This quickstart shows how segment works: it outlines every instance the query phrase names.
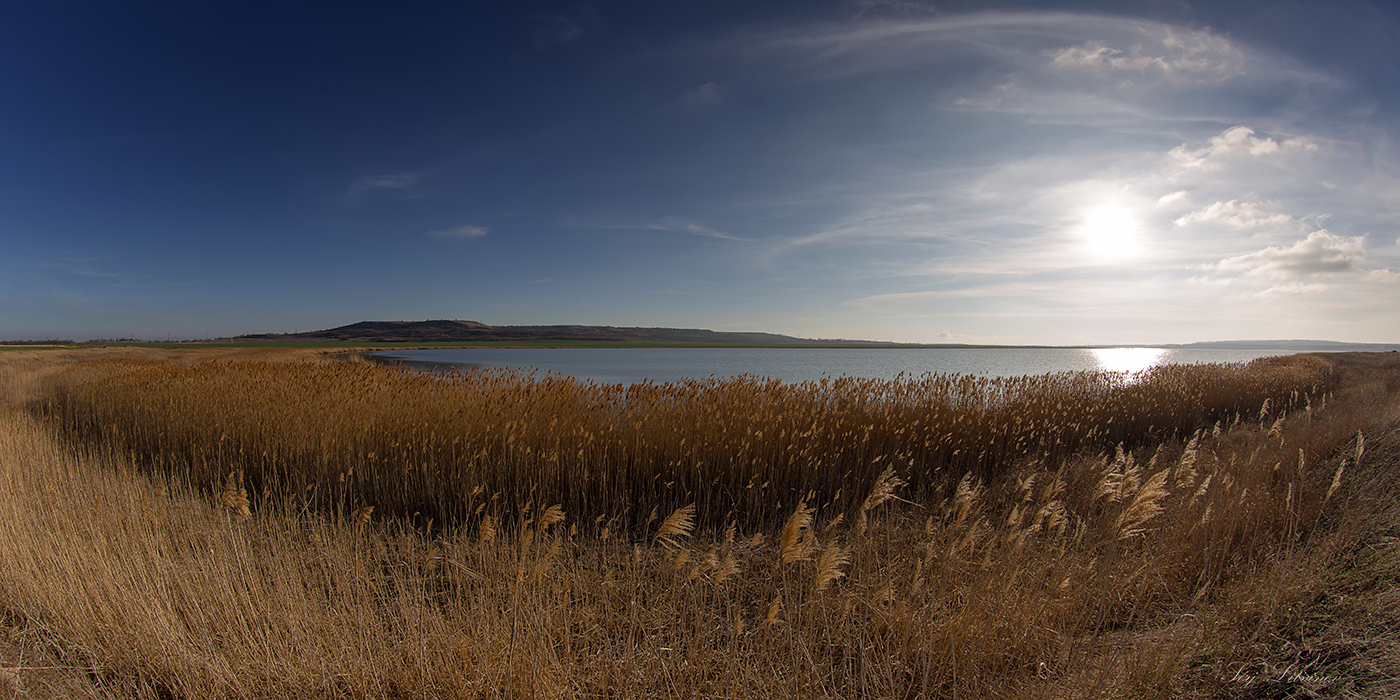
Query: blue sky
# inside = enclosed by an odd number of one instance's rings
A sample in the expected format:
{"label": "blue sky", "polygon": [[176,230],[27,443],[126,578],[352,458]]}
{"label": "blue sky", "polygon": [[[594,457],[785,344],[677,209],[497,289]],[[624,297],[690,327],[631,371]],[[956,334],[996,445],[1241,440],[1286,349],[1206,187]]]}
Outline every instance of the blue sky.
{"label": "blue sky", "polygon": [[918,342],[1098,344],[1282,338],[1400,342],[1400,9],[1382,2],[767,2],[503,3],[67,2],[7,2],[0,25],[0,338],[200,337],[327,328],[361,320],[471,319],[489,323],[695,327]]}

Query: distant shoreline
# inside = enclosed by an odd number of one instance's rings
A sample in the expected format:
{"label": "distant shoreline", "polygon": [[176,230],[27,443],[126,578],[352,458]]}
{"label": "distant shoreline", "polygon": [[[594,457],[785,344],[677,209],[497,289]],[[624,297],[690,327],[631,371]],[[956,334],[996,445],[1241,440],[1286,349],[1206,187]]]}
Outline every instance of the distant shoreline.
{"label": "distant shoreline", "polygon": [[1060,345],[969,343],[923,343],[823,338],[811,339],[766,332],[728,331],[688,328],[595,326],[578,325],[494,326],[474,321],[458,320],[428,320],[424,321],[364,321],[319,331],[254,334],[199,340],[144,341],[129,337],[94,339],[79,343],[65,339],[41,338],[0,341],[0,347],[27,346],[185,348],[299,348],[392,350],[396,349],[545,348],[798,348],[821,349],[857,348],[874,349],[1074,349],[1151,348],[1166,349],[1312,352],[1379,351],[1400,350],[1400,343],[1357,343],[1308,339],[1219,340],[1184,343],[1108,343]]}
{"label": "distant shoreline", "polygon": [[0,350],[73,349],[108,347],[133,347],[163,349],[232,348],[312,348],[377,351],[386,350],[441,349],[620,348],[717,348],[792,349],[969,349],[1088,349],[1143,348],[1213,350],[1284,350],[1293,353],[1320,352],[1400,352],[1400,343],[1346,343],[1323,341],[1282,341],[1278,343],[1239,341],[1218,341],[1184,344],[1099,344],[1053,345],[951,344],[929,344],[846,341],[839,343],[715,343],[648,341],[602,341],[580,340],[427,342],[401,341],[319,341],[215,340],[160,342],[133,341],[113,342],[84,342],[65,345],[43,344],[0,344]]}

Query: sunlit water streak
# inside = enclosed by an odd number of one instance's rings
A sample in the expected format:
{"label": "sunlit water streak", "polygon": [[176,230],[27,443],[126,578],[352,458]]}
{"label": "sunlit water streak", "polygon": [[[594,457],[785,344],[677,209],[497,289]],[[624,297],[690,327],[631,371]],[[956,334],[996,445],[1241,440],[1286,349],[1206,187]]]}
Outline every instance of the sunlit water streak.
{"label": "sunlit water streak", "polygon": [[1146,348],[1083,349],[1077,348],[483,348],[384,351],[372,354],[375,360],[425,368],[483,367],[534,368],[607,384],[623,384],[744,375],[772,377],[789,383],[844,376],[882,379],[944,373],[989,376],[1037,375],[1065,371],[1112,371],[1131,375],[1159,364],[1245,362],[1263,356],[1294,354],[1292,350],[1213,350]]}
{"label": "sunlit water streak", "polygon": [[1168,354],[1168,350],[1157,348],[1132,348],[1109,348],[1089,350],[1093,355],[1100,368],[1105,371],[1135,374],[1162,363],[1162,359]]}

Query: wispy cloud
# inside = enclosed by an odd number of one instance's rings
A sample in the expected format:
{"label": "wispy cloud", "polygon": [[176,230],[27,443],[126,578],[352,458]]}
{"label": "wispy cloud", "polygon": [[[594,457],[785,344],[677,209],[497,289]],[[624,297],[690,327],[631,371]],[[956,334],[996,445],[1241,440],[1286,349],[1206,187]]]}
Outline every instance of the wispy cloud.
{"label": "wispy cloud", "polygon": [[559,225],[571,228],[613,230],[659,231],[685,233],[704,237],[736,241],[748,240],[738,236],[706,226],[697,222],[673,217],[664,217],[653,220],[636,222],[597,220],[585,220],[573,218],[563,220]]}
{"label": "wispy cloud", "polygon": [[1265,205],[1257,202],[1247,202],[1241,203],[1235,199],[1227,201],[1217,201],[1206,207],[1174,220],[1175,226],[1188,226],[1194,224],[1218,224],[1236,230],[1275,226],[1285,226],[1295,222],[1294,218],[1286,214],[1271,214],[1265,211]]}
{"label": "wispy cloud", "polygon": [[388,174],[364,175],[356,178],[347,188],[342,199],[349,201],[354,201],[376,193],[385,193],[399,195],[408,195],[413,193],[417,187],[422,177],[420,173],[386,173]]}
{"label": "wispy cloud", "polygon": [[98,267],[101,259],[92,257],[84,258],[67,258],[59,257],[53,259],[53,262],[46,263],[45,266],[59,269],[71,275],[104,279],[121,282],[129,281],[130,277]]}
{"label": "wispy cloud", "polygon": [[834,246],[852,246],[865,251],[908,245],[935,245],[947,255],[969,252],[967,246],[977,247],[989,242],[985,235],[988,229],[1018,227],[1025,223],[1021,213],[987,207],[987,198],[971,190],[967,182],[955,185],[944,180],[952,178],[948,172],[908,174],[902,182],[878,181],[865,189],[824,193],[826,202],[851,204],[845,216],[816,230],[795,235],[771,237],[757,259],[769,262],[802,250]]}
{"label": "wispy cloud", "polygon": [[1282,285],[1272,286],[1262,291],[1246,295],[1258,298],[1281,297],[1316,296],[1325,292],[1331,287],[1323,283],[1312,283],[1290,282]]}
{"label": "wispy cloud", "polygon": [[490,230],[484,227],[471,225],[463,225],[443,230],[428,231],[424,235],[431,238],[456,240],[480,238],[486,236]]}
{"label": "wispy cloud", "polygon": [[[115,271],[109,267],[109,262],[98,257],[79,257],[56,256],[38,263],[38,267],[52,269],[72,276],[102,281],[114,288],[143,288],[155,286],[150,280],[144,280],[129,274]],[[168,285],[172,281],[166,280],[161,285]]]}
{"label": "wispy cloud", "polygon": [[759,30],[737,38],[730,46],[745,54],[780,53],[790,58],[783,67],[808,80],[831,79],[874,72],[883,72],[934,64],[956,53],[977,53],[990,58],[1008,60],[1082,42],[1085,35],[1103,34],[1100,30],[1110,25],[1130,29],[1152,23],[1064,13],[986,13],[927,19],[803,26],[774,31]]}
{"label": "wispy cloud", "polygon": [[[1240,43],[1214,32],[1141,19],[1058,12],[986,13],[957,16],[811,26],[766,32],[758,31],[739,37],[729,46],[742,55],[768,58],[765,68],[800,82],[838,80],[873,73],[919,70],[919,90],[958,109],[1001,112],[1078,123],[1120,123],[1125,121],[1177,119],[1199,121],[1203,107],[1216,112],[1240,88],[1298,94],[1307,89],[1318,95],[1337,85],[1333,79],[1283,56]],[[939,70],[949,64],[962,67],[959,71]]]}
{"label": "wispy cloud", "polygon": [[681,110],[698,111],[717,106],[724,101],[723,91],[715,81],[710,81],[687,89],[676,98],[674,105]]}
{"label": "wispy cloud", "polygon": [[1206,30],[1183,30],[1169,27],[1141,25],[1141,34],[1138,41],[1119,48],[1094,40],[1048,52],[1051,66],[1057,69],[1083,72],[1118,81],[1151,80],[1163,79],[1175,81],[1218,82],[1239,76],[1246,72],[1249,60],[1245,52],[1228,40]]}
{"label": "wispy cloud", "polygon": [[946,289],[892,293],[873,295],[847,301],[844,305],[862,307],[923,303],[957,299],[1020,298],[1024,299],[1043,298],[1056,293],[1058,286],[1052,282],[1032,282],[1011,281],[1007,282],[989,282],[966,284]]}
{"label": "wispy cloud", "polygon": [[678,221],[673,222],[664,221],[649,226],[649,230],[683,231],[695,235],[730,240],[744,240],[737,236],[705,226],[699,223]]}
{"label": "wispy cloud", "polygon": [[542,49],[558,45],[567,44],[577,41],[585,35],[585,28],[576,20],[562,15],[537,15],[532,17],[535,23],[535,49]]}

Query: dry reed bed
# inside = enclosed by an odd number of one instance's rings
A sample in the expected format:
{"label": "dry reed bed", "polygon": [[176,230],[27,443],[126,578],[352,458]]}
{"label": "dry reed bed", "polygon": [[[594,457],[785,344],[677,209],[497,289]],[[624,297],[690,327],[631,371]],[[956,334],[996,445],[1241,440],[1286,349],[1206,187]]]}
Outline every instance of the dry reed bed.
{"label": "dry reed bed", "polygon": [[1148,444],[1247,416],[1256,421],[1265,402],[1275,414],[1307,405],[1334,380],[1325,361],[1302,356],[1261,360],[1245,366],[1198,365],[1158,367],[1131,382],[1119,374],[1077,373],[992,379],[953,375],[886,381],[842,378],[794,385],[750,377],[636,385],[599,385],[562,376],[480,371],[437,376],[371,364],[216,362],[187,366],[128,360],[80,364],[54,379],[39,410],[68,436],[107,445],[166,476],[210,489],[247,488],[255,508],[267,497],[350,513],[367,504],[382,514],[418,515],[418,522],[459,523],[482,510],[498,518],[531,503],[558,504],[577,517],[606,516],[630,531],[691,502],[707,525],[761,526],[804,499],[853,513],[857,496],[868,491],[882,471],[892,465],[907,484],[906,497],[918,501],[947,497],[969,471],[984,481],[1027,458],[1053,464],[1081,451]]}
{"label": "dry reed bed", "polygon": [[[1320,400],[1286,416],[1269,409],[1188,434],[1185,440],[1095,457],[1017,460],[984,480],[969,471],[942,497],[907,506],[894,500],[915,495],[885,463],[846,506],[812,497],[769,507],[776,524],[697,529],[698,505],[665,509],[631,540],[545,500],[495,505],[464,527],[431,532],[375,517],[327,519],[282,498],[249,512],[237,496],[218,499],[136,475],[130,457],[99,446],[86,449],[57,441],[34,419],[11,411],[0,427],[0,605],[91,672],[93,694],[229,697],[1147,697],[1171,694],[1182,671],[1207,647],[1270,632],[1315,590],[1303,573],[1327,555],[1330,540],[1312,535],[1328,504],[1344,497],[1345,464],[1321,460],[1345,443],[1352,470],[1365,453],[1357,428],[1372,406],[1328,407]],[[203,419],[197,411],[192,426],[124,423],[121,434],[197,440]],[[298,424],[264,404],[261,440]],[[648,503],[594,502],[585,514],[636,510]],[[291,376],[382,377],[420,387],[417,377],[376,373]],[[495,426],[530,415],[499,406]],[[412,392],[371,405],[402,408]],[[164,408],[142,420],[175,419],[181,412]]]}

